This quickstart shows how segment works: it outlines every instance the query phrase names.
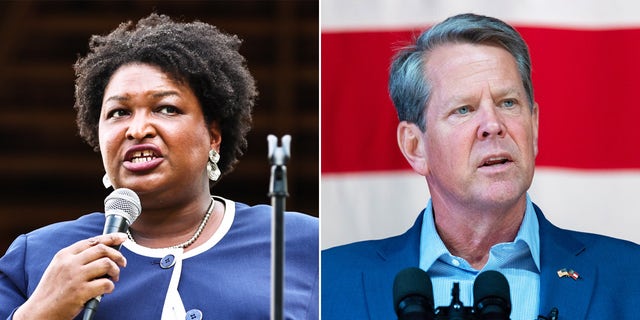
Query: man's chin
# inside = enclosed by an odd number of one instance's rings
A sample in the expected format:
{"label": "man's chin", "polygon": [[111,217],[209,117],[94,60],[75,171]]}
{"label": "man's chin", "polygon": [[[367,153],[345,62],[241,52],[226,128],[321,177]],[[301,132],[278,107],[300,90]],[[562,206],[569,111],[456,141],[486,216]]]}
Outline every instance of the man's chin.
{"label": "man's chin", "polygon": [[507,207],[515,204],[519,201],[526,199],[526,192],[527,188],[525,188],[521,185],[514,185],[513,182],[504,181],[499,183],[492,183],[492,184],[479,189],[472,193],[477,195],[473,198],[476,198],[479,204],[483,204],[488,207]]}

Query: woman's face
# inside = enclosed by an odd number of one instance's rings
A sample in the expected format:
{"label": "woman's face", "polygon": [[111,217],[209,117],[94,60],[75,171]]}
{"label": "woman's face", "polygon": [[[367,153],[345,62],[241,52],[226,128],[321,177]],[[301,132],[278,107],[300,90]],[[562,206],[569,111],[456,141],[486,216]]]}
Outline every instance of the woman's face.
{"label": "woman's face", "polygon": [[124,187],[132,189],[142,196],[151,193],[176,197],[182,194],[195,194],[204,188],[208,189],[208,180],[205,169],[208,158],[208,152],[212,148],[219,152],[221,137],[216,125],[207,126],[198,100],[189,86],[176,81],[153,65],[138,63],[132,63],[120,67],[112,76],[105,89],[99,123],[99,141],[104,167],[115,188]]}

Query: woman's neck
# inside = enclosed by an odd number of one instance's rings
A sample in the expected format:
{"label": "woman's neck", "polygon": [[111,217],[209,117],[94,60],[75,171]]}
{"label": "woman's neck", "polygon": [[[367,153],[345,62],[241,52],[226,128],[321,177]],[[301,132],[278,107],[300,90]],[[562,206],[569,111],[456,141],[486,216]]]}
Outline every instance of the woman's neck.
{"label": "woman's neck", "polygon": [[[201,226],[200,233],[196,240],[188,246],[186,250],[196,247],[210,238],[220,225],[224,211],[224,205],[220,202],[216,201],[212,203],[212,198],[207,193],[189,201],[177,202],[173,204],[157,201],[157,208],[152,205],[143,206],[143,210],[140,216],[130,228],[130,233],[134,241],[143,246],[151,248],[163,248],[175,246],[189,241]],[[214,205],[205,225],[202,227],[203,220],[211,205]],[[153,203],[144,198],[143,203]]]}

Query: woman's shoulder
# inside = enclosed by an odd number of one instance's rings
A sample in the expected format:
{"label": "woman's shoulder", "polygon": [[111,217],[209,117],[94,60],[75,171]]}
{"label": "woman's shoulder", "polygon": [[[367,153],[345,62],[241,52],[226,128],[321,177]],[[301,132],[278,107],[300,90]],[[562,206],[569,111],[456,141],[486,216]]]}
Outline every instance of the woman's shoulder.
{"label": "woman's shoulder", "polygon": [[[261,232],[269,235],[271,231],[271,224],[273,213],[273,206],[262,204],[251,206],[247,204],[229,200],[225,200],[228,206],[233,206],[234,210],[234,225],[243,229],[247,228],[255,230],[252,232]],[[319,229],[318,218],[303,213],[291,211],[286,211],[284,215],[285,230],[288,238],[295,237],[310,237],[317,240]]]}
{"label": "woman's shoulder", "polygon": [[[4,268],[9,265],[17,266],[28,261],[49,261],[52,256],[62,248],[66,247],[80,240],[101,234],[104,223],[104,214],[100,213],[92,213],[74,220],[55,223],[37,229],[25,234],[21,235],[14,240],[0,261],[0,268]],[[34,263],[40,267],[45,268],[46,264]]]}
{"label": "woman's shoulder", "polygon": [[105,217],[103,213],[94,212],[89,214],[84,215],[74,220],[64,221],[55,223],[39,228],[28,233],[25,236],[26,241],[31,245],[40,244],[51,246],[52,243],[59,244],[70,244],[82,239],[87,238],[101,234],[104,225]]}
{"label": "woman's shoulder", "polygon": [[[240,218],[242,217],[246,218],[262,220],[270,222],[272,217],[274,208],[269,205],[262,204],[251,206],[239,202],[235,202],[236,217]],[[284,216],[286,225],[293,225],[303,227],[318,228],[318,218],[312,216],[304,213],[293,211],[285,211]]]}

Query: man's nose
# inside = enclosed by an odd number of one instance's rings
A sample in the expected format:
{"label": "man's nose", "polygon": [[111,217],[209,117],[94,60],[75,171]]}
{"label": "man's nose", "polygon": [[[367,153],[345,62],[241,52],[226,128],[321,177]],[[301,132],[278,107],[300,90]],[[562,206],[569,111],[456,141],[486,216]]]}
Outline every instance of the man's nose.
{"label": "man's nose", "polygon": [[477,134],[478,139],[487,139],[493,137],[504,137],[506,130],[503,120],[496,105],[492,103],[486,103],[480,107],[479,111],[480,117],[480,121]]}

